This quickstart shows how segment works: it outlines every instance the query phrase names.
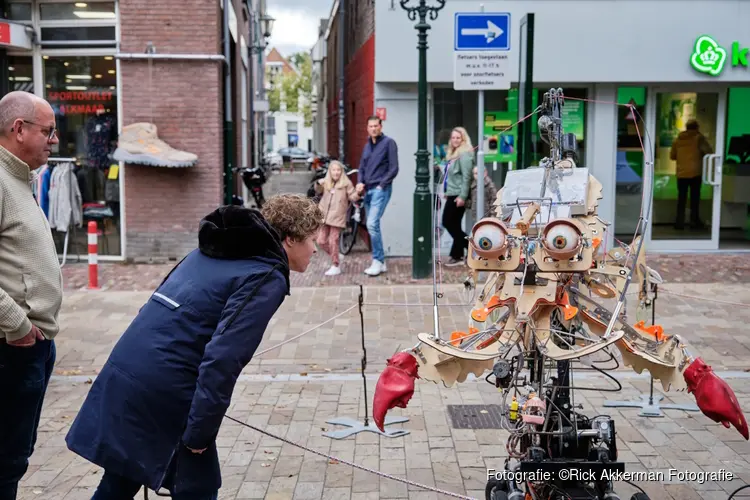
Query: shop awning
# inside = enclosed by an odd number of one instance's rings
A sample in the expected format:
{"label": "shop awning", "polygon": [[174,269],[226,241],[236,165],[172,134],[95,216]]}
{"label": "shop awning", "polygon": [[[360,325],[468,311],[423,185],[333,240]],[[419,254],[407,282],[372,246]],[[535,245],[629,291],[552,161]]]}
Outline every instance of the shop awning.
{"label": "shop awning", "polygon": [[32,48],[32,28],[23,24],[2,20],[0,23],[0,47],[9,48],[31,50]]}

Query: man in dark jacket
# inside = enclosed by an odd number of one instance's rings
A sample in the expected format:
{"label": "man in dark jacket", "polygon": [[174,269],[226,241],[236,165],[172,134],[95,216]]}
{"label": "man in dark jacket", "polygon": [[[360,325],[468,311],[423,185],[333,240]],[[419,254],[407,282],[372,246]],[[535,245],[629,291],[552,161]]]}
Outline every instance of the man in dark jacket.
{"label": "man in dark jacket", "polygon": [[143,484],[155,491],[165,487],[175,500],[216,500],[221,481],[216,439],[237,379],[261,342],[268,323],[290,291],[289,271],[304,272],[315,250],[314,239],[324,217],[317,206],[303,195],[280,195],[269,199],[261,211],[233,206],[221,207],[200,221],[199,248],[187,255],[170,273],[151,296],[115,346],[65,439],[69,449],[105,470],[93,500],[132,500]]}
{"label": "man in dark jacket", "polygon": [[700,205],[700,195],[702,184],[702,164],[704,156],[712,153],[713,149],[705,137],[699,130],[699,125],[696,119],[690,119],[686,125],[686,130],[680,133],[673,143],[670,152],[670,159],[676,162],[676,172],[678,193],[677,208],[677,215],[675,225],[675,229],[684,229],[685,215],[689,190],[691,223],[694,229],[703,229],[705,226],[700,217],[699,209]]}
{"label": "man in dark jacket", "polygon": [[372,115],[368,120],[368,133],[369,137],[361,158],[358,174],[357,194],[364,197],[364,205],[367,218],[366,224],[371,242],[373,254],[373,261],[370,267],[363,272],[374,277],[386,271],[384,247],[380,226],[380,221],[392,194],[392,183],[399,172],[398,159],[398,149],[395,141],[382,133],[382,123],[380,118]]}

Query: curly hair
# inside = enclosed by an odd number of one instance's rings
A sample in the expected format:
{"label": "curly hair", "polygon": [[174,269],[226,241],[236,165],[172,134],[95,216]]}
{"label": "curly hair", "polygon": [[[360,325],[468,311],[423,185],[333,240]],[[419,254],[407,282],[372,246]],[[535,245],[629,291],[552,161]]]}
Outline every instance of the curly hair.
{"label": "curly hair", "polygon": [[303,241],[308,237],[315,234],[323,224],[324,216],[317,204],[312,200],[301,194],[281,194],[273,196],[266,200],[261,210],[262,215],[279,234],[282,240],[289,237],[296,241]]}

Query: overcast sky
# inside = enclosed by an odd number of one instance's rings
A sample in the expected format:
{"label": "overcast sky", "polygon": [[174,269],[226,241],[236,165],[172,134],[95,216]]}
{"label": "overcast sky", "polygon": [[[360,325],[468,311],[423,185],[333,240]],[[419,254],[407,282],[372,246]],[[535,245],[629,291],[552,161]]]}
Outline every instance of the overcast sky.
{"label": "overcast sky", "polygon": [[267,0],[268,13],[275,19],[272,35],[269,40],[270,47],[276,47],[283,56],[287,57],[296,52],[303,51],[309,51],[318,39],[317,33],[320,19],[328,17],[334,0]]}

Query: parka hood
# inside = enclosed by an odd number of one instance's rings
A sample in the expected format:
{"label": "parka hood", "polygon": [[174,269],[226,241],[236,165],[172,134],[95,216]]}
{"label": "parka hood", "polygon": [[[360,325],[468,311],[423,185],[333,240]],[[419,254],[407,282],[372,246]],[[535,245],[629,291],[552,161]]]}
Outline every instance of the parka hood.
{"label": "parka hood", "polygon": [[277,261],[283,265],[285,274],[288,274],[288,258],[282,244],[279,234],[265,219],[259,210],[229,205],[220,207],[202,219],[199,228],[199,249],[203,254],[213,258],[238,260],[262,257]]}

